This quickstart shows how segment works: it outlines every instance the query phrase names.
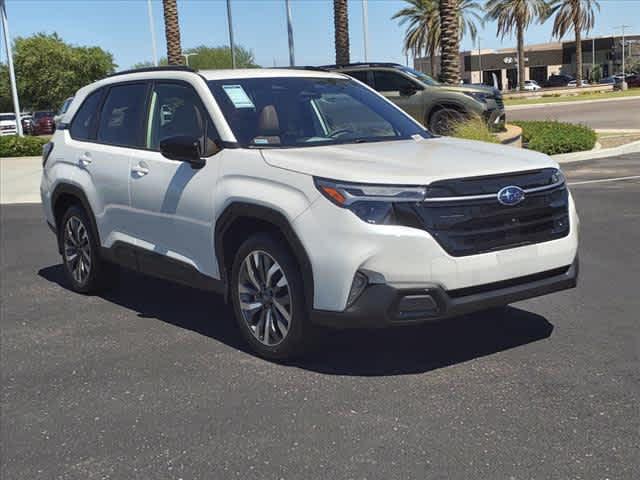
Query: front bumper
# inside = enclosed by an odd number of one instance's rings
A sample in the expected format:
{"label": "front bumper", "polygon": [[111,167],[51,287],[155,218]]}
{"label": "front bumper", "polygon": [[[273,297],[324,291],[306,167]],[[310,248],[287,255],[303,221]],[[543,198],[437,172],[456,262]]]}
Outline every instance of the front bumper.
{"label": "front bumper", "polygon": [[506,122],[506,114],[504,108],[496,108],[491,110],[487,110],[484,115],[486,123],[491,131],[501,131],[504,129]]}
{"label": "front bumper", "polygon": [[318,310],[312,310],[311,319],[314,324],[338,328],[375,328],[414,324],[444,319],[495,307],[576,287],[579,270],[579,262],[577,256],[571,265],[548,271],[504,281],[455,290],[447,291],[437,284],[430,285],[419,289],[399,289],[387,284],[377,284],[368,286],[352,306],[341,312]]}

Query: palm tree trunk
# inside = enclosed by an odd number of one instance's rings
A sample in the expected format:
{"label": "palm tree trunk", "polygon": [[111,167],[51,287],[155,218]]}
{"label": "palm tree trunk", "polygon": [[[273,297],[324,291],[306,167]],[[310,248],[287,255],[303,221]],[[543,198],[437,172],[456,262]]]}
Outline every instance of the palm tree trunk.
{"label": "palm tree trunk", "polygon": [[430,55],[430,68],[431,70],[430,75],[435,79],[437,79],[436,70],[436,52],[432,51]]}
{"label": "palm tree trunk", "polygon": [[522,91],[524,90],[525,72],[525,62],[524,39],[524,27],[519,23],[517,26],[517,40],[518,62],[517,69],[518,67],[518,90]]}
{"label": "palm tree trunk", "polygon": [[574,23],[575,38],[576,48],[576,86],[580,87],[582,83],[582,71],[583,67],[582,54],[581,31],[577,23]]}
{"label": "palm tree trunk", "polygon": [[164,19],[167,48],[168,65],[178,65],[183,64],[183,60],[181,46],[180,32],[176,0],[163,0]]}
{"label": "palm tree trunk", "polygon": [[458,84],[460,75],[459,60],[459,25],[457,9],[457,0],[439,0],[439,7],[441,30],[440,36],[441,58],[441,78],[444,83],[453,84]]}
{"label": "palm tree trunk", "polygon": [[334,17],[336,64],[341,65],[350,63],[349,40],[348,15],[348,9],[347,0],[334,0]]}

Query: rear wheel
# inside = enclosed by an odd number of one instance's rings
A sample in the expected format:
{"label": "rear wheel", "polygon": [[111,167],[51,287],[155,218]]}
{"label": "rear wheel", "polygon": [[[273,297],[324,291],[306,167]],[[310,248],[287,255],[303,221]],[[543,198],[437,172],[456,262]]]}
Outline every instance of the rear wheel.
{"label": "rear wheel", "polygon": [[432,113],[429,122],[429,130],[433,133],[439,135],[447,135],[451,133],[456,124],[462,123],[465,119],[465,115],[461,112],[453,108],[443,107]]}
{"label": "rear wheel", "polygon": [[97,237],[84,210],[74,205],[69,207],[63,216],[61,223],[60,240],[62,247],[63,267],[68,280],[73,290],[82,293],[91,293],[106,285],[116,271],[116,267],[105,262],[99,257],[99,246]]}
{"label": "rear wheel", "polygon": [[242,244],[237,253],[233,264],[231,292],[236,320],[243,336],[257,354],[267,359],[278,360],[290,359],[301,354],[308,343],[311,334],[304,301],[302,276],[292,255],[272,235],[259,234],[250,238]]}

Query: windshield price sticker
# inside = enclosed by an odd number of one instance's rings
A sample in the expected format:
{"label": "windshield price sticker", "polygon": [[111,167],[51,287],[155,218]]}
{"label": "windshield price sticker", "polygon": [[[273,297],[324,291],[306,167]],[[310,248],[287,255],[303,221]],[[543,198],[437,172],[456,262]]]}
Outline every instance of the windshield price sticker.
{"label": "windshield price sticker", "polygon": [[254,104],[241,85],[223,85],[222,87],[228,97],[233,104],[237,109],[244,108],[255,108]]}

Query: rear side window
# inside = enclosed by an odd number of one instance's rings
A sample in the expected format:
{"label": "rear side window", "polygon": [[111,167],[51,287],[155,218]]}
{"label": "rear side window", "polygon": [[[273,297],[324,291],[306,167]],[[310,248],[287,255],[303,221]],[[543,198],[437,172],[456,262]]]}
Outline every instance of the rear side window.
{"label": "rear side window", "polygon": [[101,111],[97,137],[98,142],[114,145],[136,147],[141,146],[141,129],[144,124],[147,85],[143,83],[119,85],[110,88]]}
{"label": "rear side window", "polygon": [[400,91],[407,88],[415,88],[415,84],[403,76],[401,74],[389,71],[374,71],[375,90],[383,92]]}
{"label": "rear side window", "polygon": [[354,71],[344,72],[348,75],[366,84],[369,84],[368,77],[368,73],[369,72],[360,70],[361,71]]}
{"label": "rear side window", "polygon": [[103,92],[99,90],[92,93],[86,98],[74,117],[70,129],[70,134],[73,139],[80,140],[87,140],[91,139],[92,132],[95,125],[100,100]]}

